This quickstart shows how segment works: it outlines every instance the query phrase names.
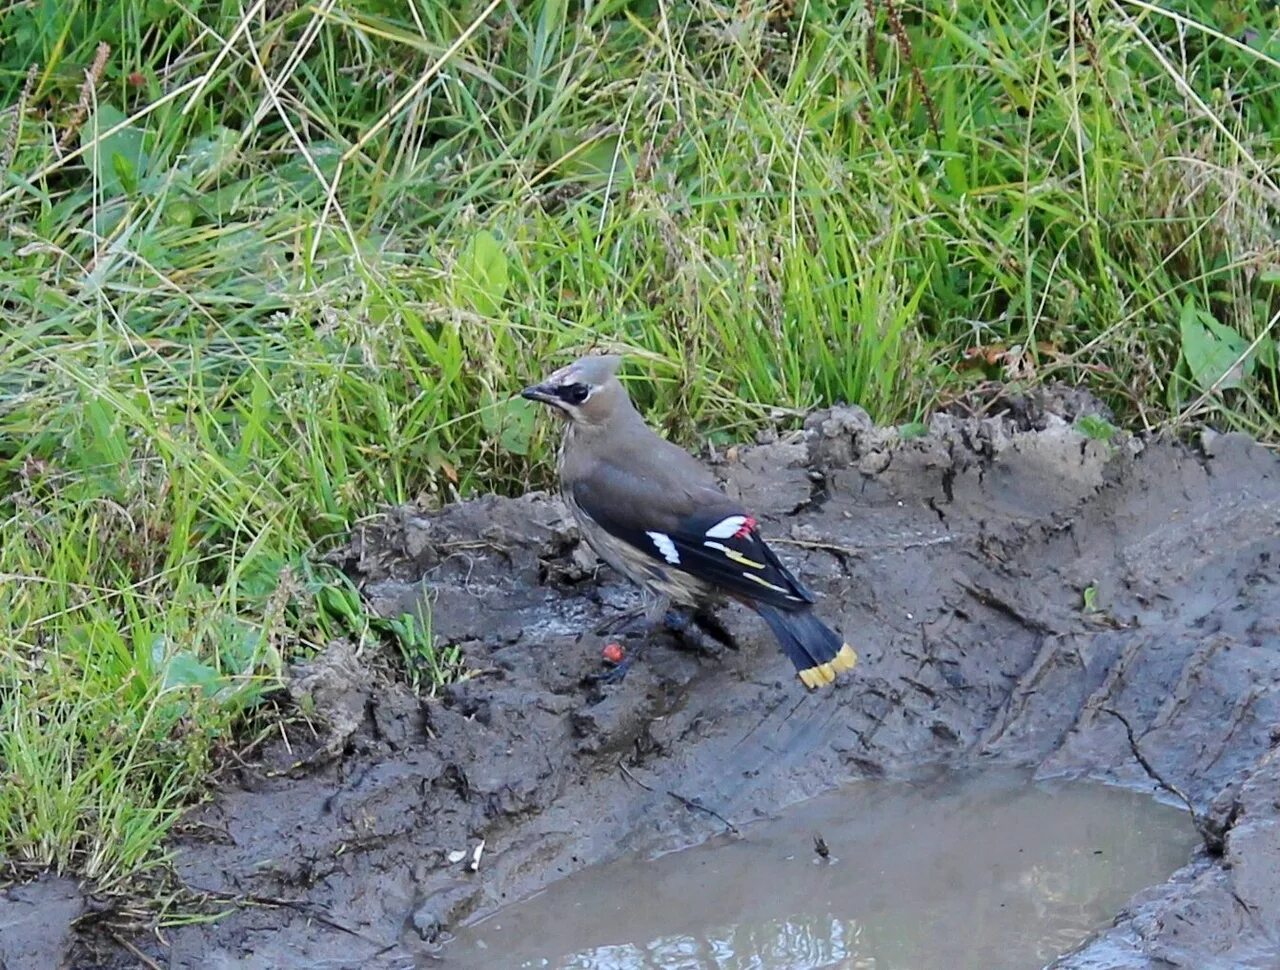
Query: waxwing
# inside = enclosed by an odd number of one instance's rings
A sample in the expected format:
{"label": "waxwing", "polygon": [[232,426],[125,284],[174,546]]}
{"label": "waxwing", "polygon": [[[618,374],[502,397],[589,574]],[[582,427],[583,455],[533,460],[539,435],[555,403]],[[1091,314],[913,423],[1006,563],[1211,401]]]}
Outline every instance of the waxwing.
{"label": "waxwing", "polygon": [[702,610],[730,596],[762,616],[807,688],[833,683],[838,673],[855,667],[857,653],[813,613],[814,596],[782,563],[759,535],[757,520],[724,493],[709,470],[687,452],[657,435],[645,424],[616,375],[621,359],[613,355],[586,356],[522,391],[524,397],[547,405],[567,419],[558,464],[562,494],[587,541],[600,557],[651,595],[650,618],[663,614],[671,604]]}

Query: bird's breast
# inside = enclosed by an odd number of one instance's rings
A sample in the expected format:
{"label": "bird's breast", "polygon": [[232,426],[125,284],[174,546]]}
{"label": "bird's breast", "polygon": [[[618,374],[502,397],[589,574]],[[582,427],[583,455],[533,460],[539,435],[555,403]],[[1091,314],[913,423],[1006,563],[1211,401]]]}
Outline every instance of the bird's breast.
{"label": "bird's breast", "polygon": [[561,437],[557,453],[557,474],[564,491],[568,490],[565,484],[566,458],[574,432],[573,422],[566,422],[566,426]]}

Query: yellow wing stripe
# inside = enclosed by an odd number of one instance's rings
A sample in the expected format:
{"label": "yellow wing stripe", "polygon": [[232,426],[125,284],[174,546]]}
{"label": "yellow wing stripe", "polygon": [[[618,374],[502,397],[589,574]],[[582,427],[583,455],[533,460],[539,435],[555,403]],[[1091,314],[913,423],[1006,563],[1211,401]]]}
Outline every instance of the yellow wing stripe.
{"label": "yellow wing stripe", "polygon": [[842,645],[841,649],[831,661],[798,671],[798,675],[804,685],[810,689],[815,689],[834,682],[837,673],[853,669],[857,662],[857,654],[847,643]]}
{"label": "yellow wing stripe", "polygon": [[726,557],[735,562],[748,567],[758,569],[766,569],[766,564],[752,560],[740,552],[719,542],[714,542],[708,541],[703,543],[705,546],[722,552]]}

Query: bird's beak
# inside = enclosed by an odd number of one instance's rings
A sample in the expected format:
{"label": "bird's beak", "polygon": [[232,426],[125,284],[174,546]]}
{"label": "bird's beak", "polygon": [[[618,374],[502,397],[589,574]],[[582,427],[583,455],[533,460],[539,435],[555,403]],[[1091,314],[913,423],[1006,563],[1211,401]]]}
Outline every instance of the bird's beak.
{"label": "bird's beak", "polygon": [[526,399],[546,403],[555,403],[558,399],[552,386],[545,384],[537,384],[526,387],[521,393],[521,396]]}

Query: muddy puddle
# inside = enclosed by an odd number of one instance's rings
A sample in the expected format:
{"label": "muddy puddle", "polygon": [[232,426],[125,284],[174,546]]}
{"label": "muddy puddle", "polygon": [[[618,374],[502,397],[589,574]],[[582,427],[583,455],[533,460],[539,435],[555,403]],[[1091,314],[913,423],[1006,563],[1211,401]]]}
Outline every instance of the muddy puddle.
{"label": "muddy puddle", "polygon": [[[1102,928],[1135,891],[1166,878],[1186,860],[1198,838],[1185,812],[1134,792],[1089,783],[1033,784],[1025,772],[964,772],[920,782],[862,782],[811,800],[742,832],[652,860],[627,859],[583,871],[458,933],[441,960],[422,965],[451,970],[488,970],[499,967],[557,970],[644,970],[655,967],[707,970],[817,970],[834,966],[872,970],[1037,970]],[[824,859],[814,847],[820,837],[828,855]]]}
{"label": "muddy puddle", "polygon": [[[812,414],[801,433],[724,453],[714,467],[728,489],[754,510],[773,546],[821,597],[821,611],[861,653],[859,669],[826,692],[807,694],[759,621],[734,607],[720,616],[740,647],[716,657],[694,655],[655,635],[624,683],[600,688],[583,680],[601,667],[596,625],[635,603],[635,592],[587,554],[556,497],[484,498],[434,511],[405,506],[358,533],[337,557],[377,613],[428,612],[438,643],[460,649],[472,675],[434,699],[415,696],[378,658],[339,641],[292,674],[291,693],[322,720],[225,767],[223,789],[179,825],[171,843],[177,879],[225,918],[130,937],[135,948],[165,968],[409,968],[446,953],[448,937],[594,866],[701,845],[735,827],[767,842],[786,864],[823,880],[905,859],[921,870],[931,827],[897,828],[858,844],[830,821],[834,867],[811,869],[811,821],[776,830],[751,826],[853,783],[892,782],[935,765],[954,770],[1015,766],[1043,779],[1100,781],[1150,797],[1164,781],[1194,805],[1205,839],[1104,899],[1072,931],[1097,930],[1081,948],[1053,962],[1056,970],[1273,970],[1280,965],[1280,483],[1280,458],[1240,436],[1090,440],[1072,426],[1089,400],[1071,392],[1022,399],[987,417],[933,416],[927,436],[905,440],[850,407]],[[83,922],[69,953],[55,942],[38,966],[135,967],[138,960]],[[913,886],[931,905],[978,906],[978,863],[950,856],[961,891]],[[885,946],[884,920],[916,918],[853,888],[863,945]],[[732,921],[708,910],[696,925],[651,924],[635,946],[674,934],[711,939]],[[780,920],[823,920],[822,908],[751,909],[755,939]],[[1053,846],[1122,851],[1073,828]],[[1042,888],[1029,884],[1003,908],[1045,905]],[[1085,868],[1062,887],[1091,894]],[[483,839],[483,857],[474,872],[467,863]],[[610,942],[583,934],[580,950]],[[25,889],[28,909],[44,889]]]}

